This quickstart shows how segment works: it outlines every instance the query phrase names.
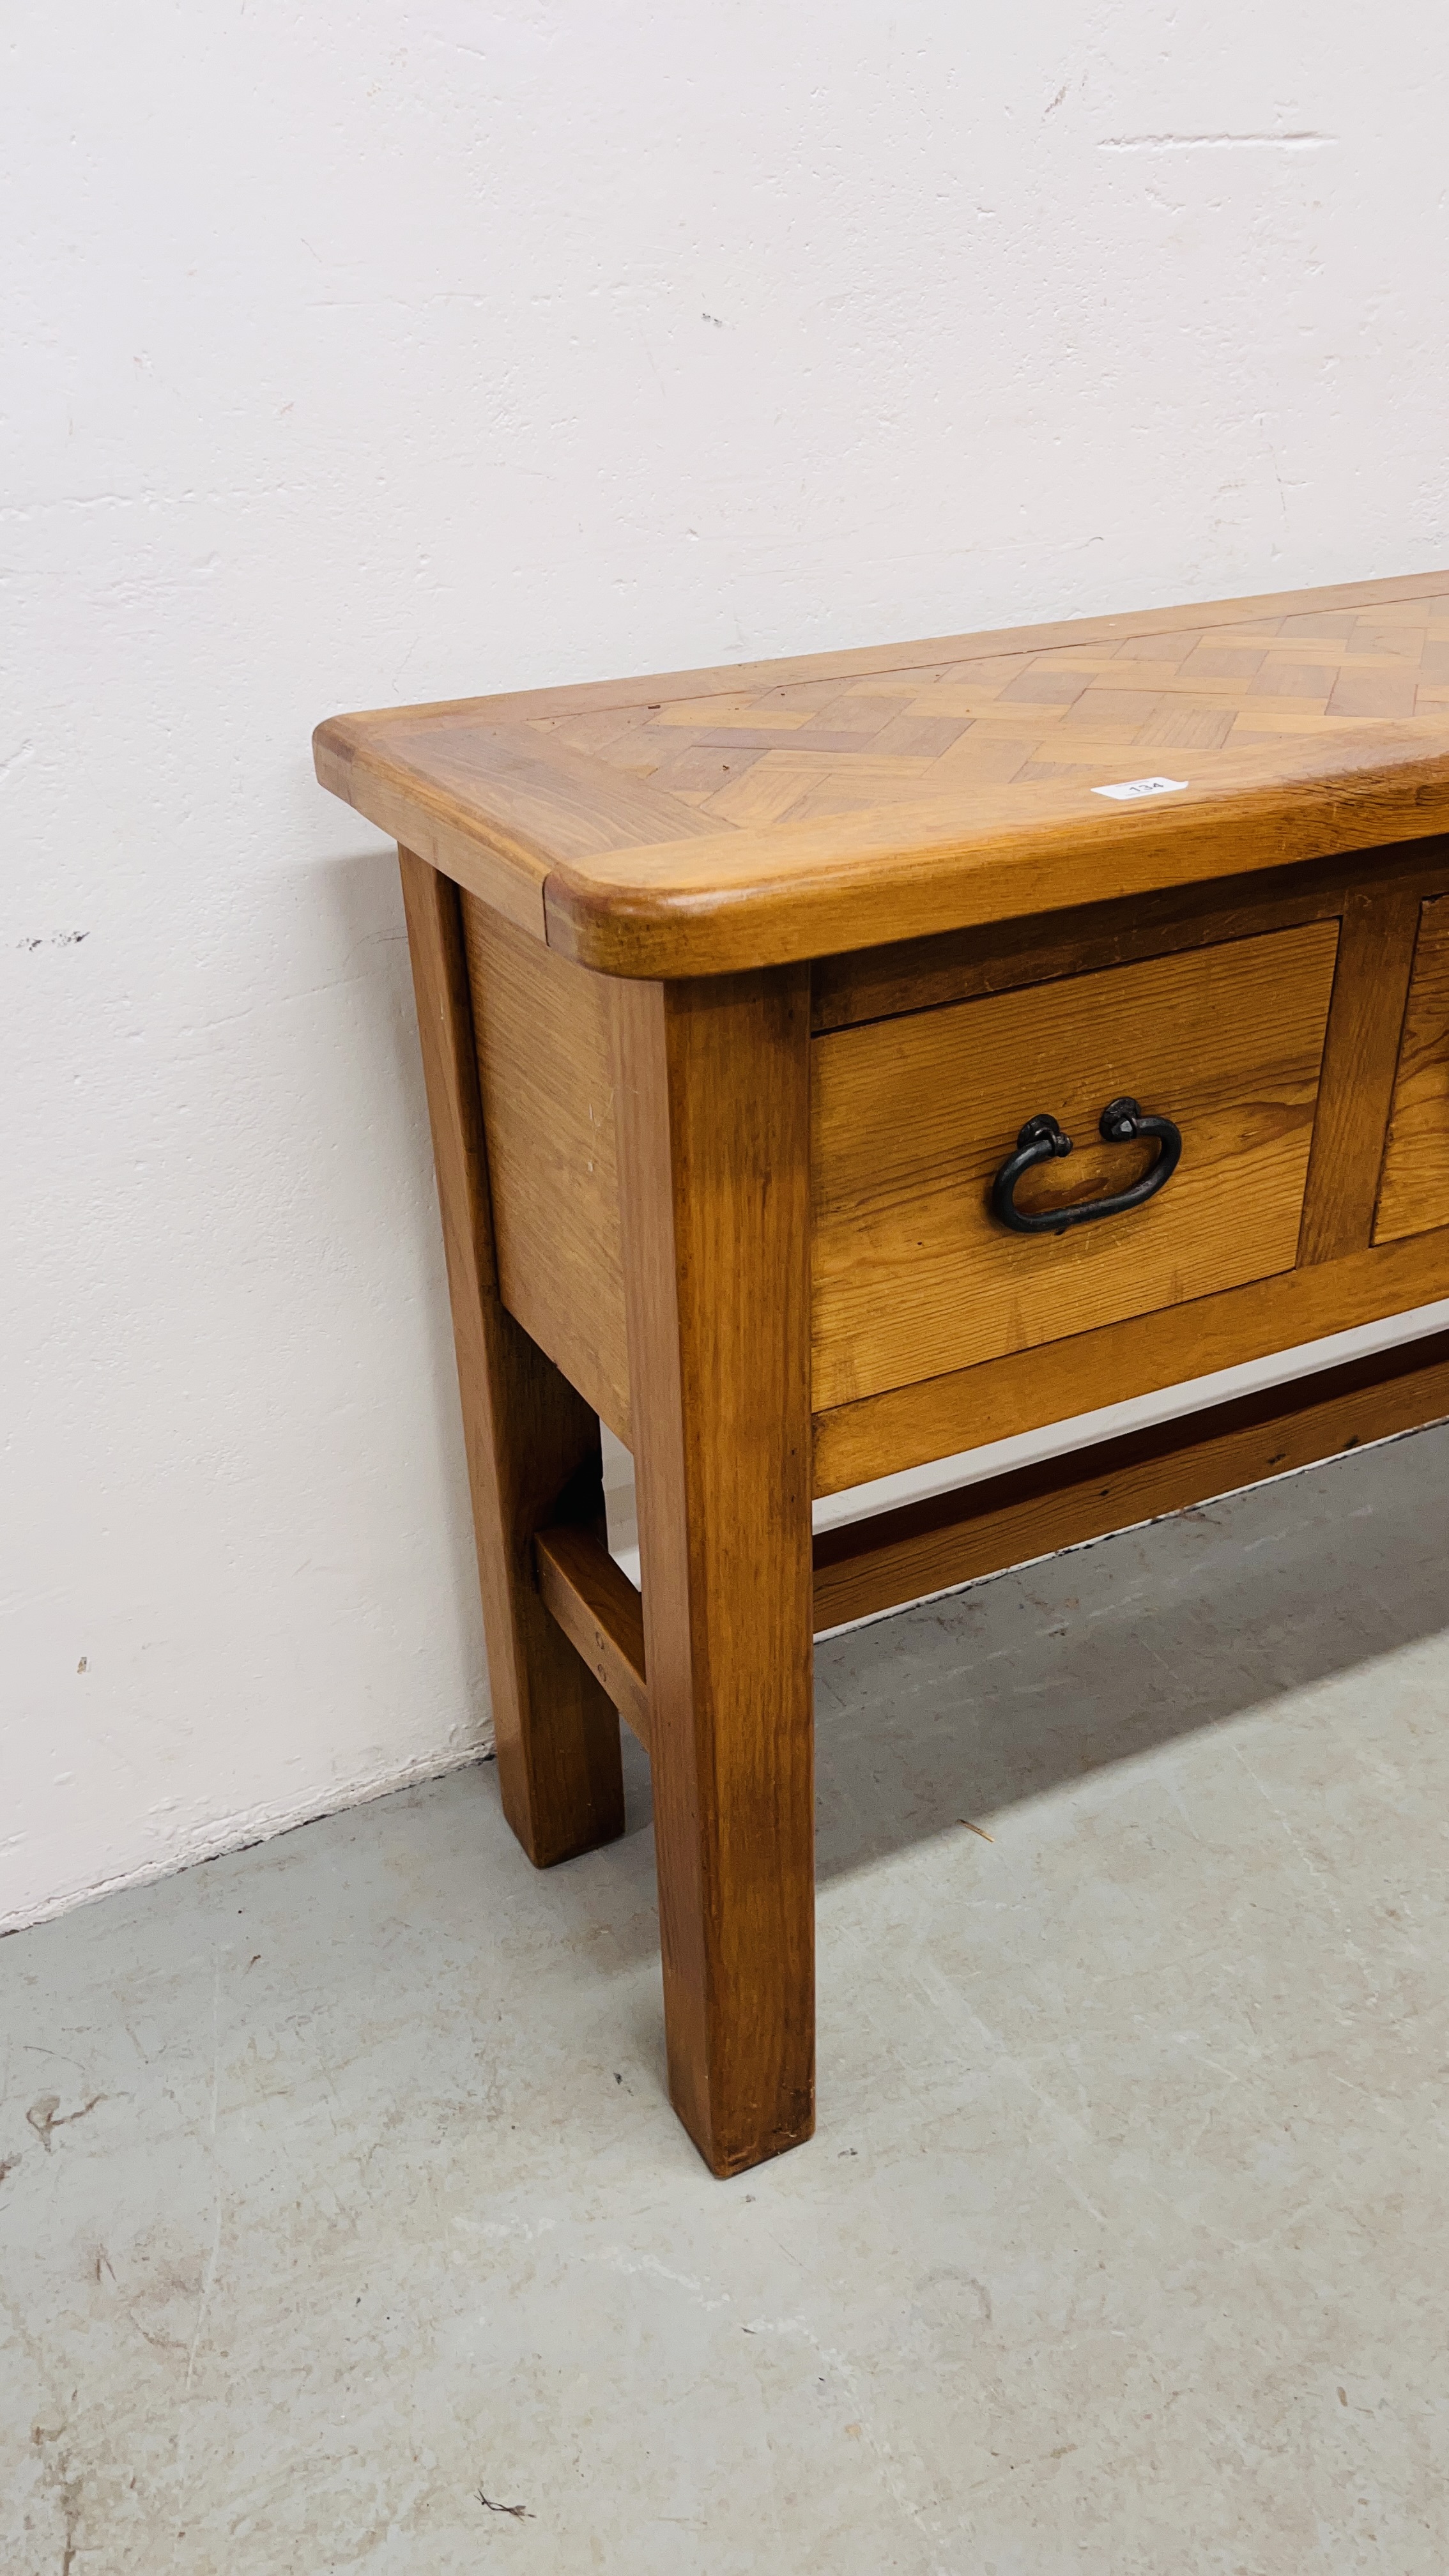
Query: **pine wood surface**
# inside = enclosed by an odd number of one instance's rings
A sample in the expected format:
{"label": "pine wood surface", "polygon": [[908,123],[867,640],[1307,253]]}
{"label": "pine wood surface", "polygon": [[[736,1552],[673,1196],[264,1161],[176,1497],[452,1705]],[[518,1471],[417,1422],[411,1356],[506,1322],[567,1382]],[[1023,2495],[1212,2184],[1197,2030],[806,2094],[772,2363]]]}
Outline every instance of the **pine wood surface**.
{"label": "pine wood surface", "polygon": [[818,1033],[1127,963],[1341,915],[1369,876],[1374,900],[1408,896],[1414,907],[1449,888],[1449,842],[1432,837],[1372,853],[1265,871],[1247,880],[1222,880],[1164,889],[1121,902],[1100,903],[822,958],[812,968],[812,1028]]}
{"label": "pine wood surface", "polygon": [[1190,1416],[1058,1457],[822,1535],[814,1547],[816,1629],[858,1618],[1190,1505],[1449,1415],[1449,1334],[1442,1334],[1222,1404]]}
{"label": "pine wood surface", "polygon": [[617,1007],[619,1155],[670,2091],[682,2120],[715,2173],[735,2172],[806,2138],[813,2127],[814,2014],[813,1743],[810,1517],[808,976],[801,969],[710,984],[624,987]]}
{"label": "pine wood surface", "polygon": [[[318,774],[398,835],[453,1311],[505,1812],[540,1865],[591,1849],[623,1828],[617,1710],[643,1737],[652,1761],[670,2092],[712,2170],[732,2174],[808,2136],[814,2123],[812,1631],[1449,1412],[1449,1345],[1319,1376],[810,1542],[809,1498],[1421,1303],[1449,1288],[1449,574],[1334,592],[345,720],[320,729]],[[1159,1199],[1107,1225],[1023,1240],[987,1222],[987,1187],[1027,1115],[1053,1110],[1078,1148],[1021,1185],[1025,1205],[1070,1205],[1130,1180],[1152,1149],[1101,1146],[1096,1118],[1119,1090],[1179,1120],[1185,1159]],[[603,1541],[599,1414],[635,1451],[644,1596],[612,1564]],[[1094,798],[1093,786],[1154,772],[1190,783],[1133,805]]]}
{"label": "pine wood surface", "polygon": [[[1089,1540],[1449,1416],[1449,1333],[1442,1333],[1223,1403],[1168,1423],[1077,1449],[820,1535],[813,1544],[815,1626],[817,1631]],[[595,1538],[567,1529],[542,1534],[537,1543],[543,1596],[552,1613],[589,1658],[646,1746],[649,1738],[648,1692],[643,1660],[641,1596]]]}
{"label": "pine wood surface", "polygon": [[1393,1093],[1391,1114],[1374,1235],[1375,1243],[1385,1243],[1449,1223],[1449,898],[1442,897],[1422,909]]}
{"label": "pine wood surface", "polygon": [[532,1537],[565,1488],[581,1479],[602,1493],[597,1416],[504,1308],[498,1293],[489,1211],[486,1154],[466,958],[456,887],[417,856],[403,849],[400,863],[448,1275],[483,1609],[501,1796],[510,1824],[536,1866],[547,1866],[619,1836],[625,1825],[617,1715],[605,1692],[547,1613],[533,1583]]}
{"label": "pine wood surface", "polygon": [[[817,1411],[1289,1268],[1295,1258],[1337,934],[1333,922],[1324,922],[817,1037],[812,1044],[814,1141],[813,1347]],[[1173,1119],[1184,1132],[1183,1160],[1164,1190],[1141,1209],[1058,1235],[1011,1235],[990,1214],[989,1185],[1027,1117],[1050,1111],[1075,1139],[1072,1156],[1031,1171],[1016,1193],[1027,1213],[1097,1198],[1130,1185],[1155,1157],[1155,1146],[1107,1146],[1096,1132],[1103,1107],[1124,1092]]]}
{"label": "pine wood surface", "polygon": [[[335,718],[318,729],[315,758],[322,781],[529,931],[610,974],[652,977],[714,972],[834,952],[1415,838],[1449,828],[1449,573],[707,672]],[[1186,790],[1123,806],[1095,795],[1096,786],[1156,773],[1187,780]]]}
{"label": "pine wood surface", "polygon": [[627,1447],[630,1439],[629,1390],[615,1141],[611,983],[557,958],[477,900],[464,894],[462,903],[484,1107],[499,1288],[505,1305]]}
{"label": "pine wood surface", "polygon": [[813,1492],[821,1497],[1141,1395],[1153,1393],[1449,1297],[1449,1224],[1438,1230],[1245,1284],[1166,1311],[1141,1315],[815,1414]]}
{"label": "pine wood surface", "polygon": [[603,1539],[586,1529],[565,1524],[540,1531],[533,1545],[542,1601],[647,1751],[650,1740],[646,1661],[641,1595],[610,1555]]}
{"label": "pine wood surface", "polygon": [[1359,887],[1348,891],[1341,922],[1331,1012],[1324,1056],[1298,1254],[1302,1265],[1333,1260],[1369,1244],[1420,908],[1411,891],[1388,893]]}

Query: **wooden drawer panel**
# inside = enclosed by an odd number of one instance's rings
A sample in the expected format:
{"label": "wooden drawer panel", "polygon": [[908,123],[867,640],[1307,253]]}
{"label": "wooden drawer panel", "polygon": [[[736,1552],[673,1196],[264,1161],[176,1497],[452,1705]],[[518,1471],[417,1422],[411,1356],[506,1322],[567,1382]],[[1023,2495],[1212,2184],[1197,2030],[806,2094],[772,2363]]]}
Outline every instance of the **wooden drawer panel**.
{"label": "wooden drawer panel", "polygon": [[1374,1229],[1375,1243],[1393,1241],[1449,1224],[1449,896],[1423,904],[1401,1043]]}
{"label": "wooden drawer panel", "polygon": [[[1274,1274],[1294,1265],[1338,931],[1329,921],[818,1036],[812,1043],[814,1122],[814,1404],[817,1411]],[[1125,1092],[1182,1127],[1183,1161],[1165,1189],[1140,1210],[1049,1236],[1016,1236],[989,1214],[989,1185],[1028,1116],[1050,1111],[1076,1141],[1073,1156],[1030,1173],[1016,1195],[1026,1211],[1118,1191],[1145,1169],[1155,1148],[1101,1144],[1096,1124],[1107,1101]]]}

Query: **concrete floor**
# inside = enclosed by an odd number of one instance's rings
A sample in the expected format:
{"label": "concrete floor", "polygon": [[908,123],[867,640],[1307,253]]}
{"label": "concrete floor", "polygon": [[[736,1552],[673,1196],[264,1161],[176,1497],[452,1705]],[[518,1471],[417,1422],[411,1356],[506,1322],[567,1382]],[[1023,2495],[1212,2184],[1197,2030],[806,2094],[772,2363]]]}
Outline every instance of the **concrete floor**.
{"label": "concrete floor", "polygon": [[78,1912],[2,1944],[0,2563],[10,2576],[318,2576],[318,2571],[764,2576],[1158,2576],[1328,2569],[1442,2576],[1449,2556],[1449,1429],[1436,1430],[1044,1564],[821,1647],[821,2130],[812,2146],[727,2186],[708,2179],[664,2103],[646,1779],[624,1844],[539,1879],[503,1828],[491,1768],[463,1773]]}

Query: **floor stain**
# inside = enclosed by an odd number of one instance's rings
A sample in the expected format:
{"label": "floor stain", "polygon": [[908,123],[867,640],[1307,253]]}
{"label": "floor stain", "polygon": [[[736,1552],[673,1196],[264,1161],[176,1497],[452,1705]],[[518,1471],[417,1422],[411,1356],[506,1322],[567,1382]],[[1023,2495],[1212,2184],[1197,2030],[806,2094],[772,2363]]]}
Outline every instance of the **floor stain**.
{"label": "floor stain", "polygon": [[493,2513],[506,2515],[516,2519],[535,2518],[526,2506],[519,2504],[514,2505],[498,2502],[489,2498],[480,2486],[477,2491],[478,2501],[488,2510]]}
{"label": "floor stain", "polygon": [[98,2094],[76,2111],[63,2115],[59,2113],[60,2095],[48,2094],[38,2098],[27,2110],[26,2120],[39,2137],[47,2153],[53,2152],[53,2131],[85,2118],[106,2096]]}

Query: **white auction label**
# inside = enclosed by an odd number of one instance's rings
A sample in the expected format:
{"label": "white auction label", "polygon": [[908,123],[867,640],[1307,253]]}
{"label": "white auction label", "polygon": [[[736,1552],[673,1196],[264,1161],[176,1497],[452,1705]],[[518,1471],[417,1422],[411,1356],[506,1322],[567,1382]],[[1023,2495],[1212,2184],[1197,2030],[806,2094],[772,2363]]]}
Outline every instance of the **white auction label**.
{"label": "white auction label", "polygon": [[1116,800],[1125,800],[1183,790],[1190,783],[1165,777],[1148,777],[1139,779],[1096,787],[1090,792]]}

